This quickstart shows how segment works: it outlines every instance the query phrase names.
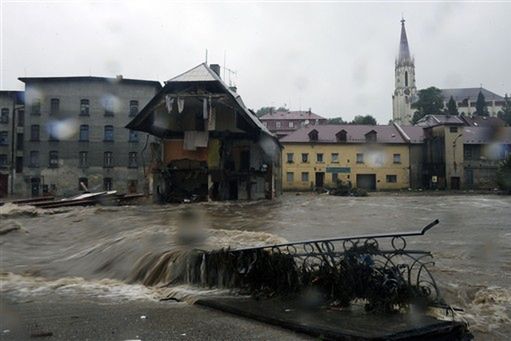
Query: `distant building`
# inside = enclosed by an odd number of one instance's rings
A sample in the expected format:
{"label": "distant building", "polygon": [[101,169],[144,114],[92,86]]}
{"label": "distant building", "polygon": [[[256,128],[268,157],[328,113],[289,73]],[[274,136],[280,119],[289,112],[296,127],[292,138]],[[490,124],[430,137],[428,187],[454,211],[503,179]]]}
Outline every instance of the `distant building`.
{"label": "distant building", "polygon": [[239,200],[270,199],[281,193],[281,170],[280,166],[281,146],[275,135],[270,132],[244,104],[241,98],[235,90],[227,86],[220,77],[220,66],[215,64],[210,65],[200,64],[199,65],[167,81],[163,89],[156,94],[145,108],[128,124],[126,128],[150,134],[158,138],[159,142],[152,145],[153,155],[149,175],[155,200],[167,202],[181,202],[185,200]]}
{"label": "distant building", "polygon": [[285,111],[271,112],[258,118],[269,130],[280,138],[281,138],[296,130],[305,126],[310,126],[322,124],[326,124],[328,119],[316,114],[310,110],[308,111]]}
{"label": "distant building", "polygon": [[480,87],[481,88],[463,88],[445,89],[441,89],[444,100],[444,106],[446,107],[451,97],[453,97],[458,109],[459,114],[472,115],[476,110],[476,102],[480,91],[482,93],[485,99],[488,112],[490,116],[497,116],[505,104],[505,98],[484,88]]}
{"label": "distant building", "polygon": [[24,95],[23,91],[0,91],[0,198],[8,195],[14,192],[14,186],[15,178],[23,171],[23,145],[24,105]]}
{"label": "distant building", "polygon": [[284,147],[283,152],[283,189],[288,190],[307,190],[323,187],[335,187],[337,180],[349,182],[354,186],[371,190],[396,190],[410,187],[411,178],[410,155],[410,145],[423,142],[403,138],[403,132],[398,125],[320,125],[302,128],[288,135],[280,140]]}
{"label": "distant building", "polygon": [[115,190],[122,192],[135,192],[143,190],[145,184],[144,167],[147,156],[146,135],[125,129],[126,123],[139,112],[161,88],[160,82],[154,81],[118,78],[88,77],[25,77],[20,79],[25,85],[25,97],[26,109],[24,130],[23,177],[17,179],[18,194],[37,196],[43,194],[68,195],[82,191],[86,186],[90,191]]}
{"label": "distant building", "polygon": [[[392,97],[393,109],[392,121],[400,124],[407,125],[411,124],[415,109],[412,108],[413,104],[418,100],[415,73],[415,61],[410,52],[405,25],[405,20],[401,19],[401,32],[398,56],[395,62],[395,89]],[[475,105],[480,91],[484,95],[488,111],[490,116],[497,116],[504,105],[504,97],[494,93],[484,88],[463,88],[441,89],[445,108],[452,95],[460,114],[471,115],[476,111]]]}

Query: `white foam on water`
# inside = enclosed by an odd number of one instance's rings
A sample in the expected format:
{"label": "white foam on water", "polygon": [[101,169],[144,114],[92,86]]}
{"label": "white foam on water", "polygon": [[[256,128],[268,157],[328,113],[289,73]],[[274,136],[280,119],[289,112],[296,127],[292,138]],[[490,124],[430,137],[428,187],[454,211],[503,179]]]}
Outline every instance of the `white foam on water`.
{"label": "white foam on water", "polygon": [[11,273],[2,273],[0,276],[0,292],[4,295],[22,300],[39,297],[58,295],[70,297],[81,297],[96,298],[117,301],[147,300],[152,301],[158,300],[162,297],[158,292],[140,284],[127,284],[117,280],[107,279],[93,280],[89,280],[79,277],[66,277],[53,280],[40,277],[27,276]]}

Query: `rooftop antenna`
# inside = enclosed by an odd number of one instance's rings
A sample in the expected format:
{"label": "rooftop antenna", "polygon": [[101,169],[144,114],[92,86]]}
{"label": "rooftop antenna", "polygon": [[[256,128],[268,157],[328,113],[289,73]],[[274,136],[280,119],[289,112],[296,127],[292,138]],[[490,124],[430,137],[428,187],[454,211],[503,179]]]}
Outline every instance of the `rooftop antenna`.
{"label": "rooftop antenna", "polygon": [[[233,86],[232,79],[231,81],[231,76],[233,75],[237,76],[237,71],[231,69],[224,66],[224,75],[226,70],[227,71],[229,75],[229,86]],[[225,75],[224,78],[225,80]]]}
{"label": "rooftop antenna", "polygon": [[223,78],[225,81],[225,77],[226,63],[226,50],[224,50],[224,56],[223,71]]}
{"label": "rooftop antenna", "polygon": [[205,52],[205,62],[207,65],[208,61],[208,51],[206,47]]}

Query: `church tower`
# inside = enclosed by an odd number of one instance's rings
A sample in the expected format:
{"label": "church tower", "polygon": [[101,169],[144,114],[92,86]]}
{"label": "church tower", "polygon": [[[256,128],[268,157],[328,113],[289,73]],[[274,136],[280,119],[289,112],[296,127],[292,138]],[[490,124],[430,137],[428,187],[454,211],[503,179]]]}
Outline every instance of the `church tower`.
{"label": "church tower", "polygon": [[414,59],[411,57],[407,38],[404,18],[401,21],[401,33],[398,57],[395,62],[395,90],[393,96],[393,121],[402,124],[408,124],[411,122],[413,115],[413,111],[411,107],[412,102],[415,101],[417,91],[415,83],[415,70]]}

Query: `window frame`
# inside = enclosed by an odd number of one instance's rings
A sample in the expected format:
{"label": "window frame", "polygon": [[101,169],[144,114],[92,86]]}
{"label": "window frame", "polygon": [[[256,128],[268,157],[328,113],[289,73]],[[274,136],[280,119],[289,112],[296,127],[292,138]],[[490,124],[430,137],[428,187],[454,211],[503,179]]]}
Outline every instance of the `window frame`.
{"label": "window frame", "polygon": [[[341,162],[339,160],[339,153],[331,153],[331,163],[337,163]],[[334,159],[334,155],[336,156]]]}
{"label": "window frame", "polygon": [[102,154],[104,155],[103,160],[103,168],[113,168],[113,152],[109,151],[106,151]]}
{"label": "window frame", "polygon": [[301,172],[301,182],[309,182],[309,172]]}
{"label": "window frame", "polygon": [[294,153],[292,152],[288,153],[287,154],[287,163],[294,163]]}
{"label": "window frame", "polygon": [[316,153],[316,163],[324,163],[324,153]]}
{"label": "window frame", "polygon": [[364,153],[356,153],[356,163],[358,164],[362,164],[366,163],[364,161]]}
{"label": "window frame", "polygon": [[[106,142],[114,142],[114,126],[112,125],[105,125],[104,128],[104,132],[103,141]],[[109,138],[109,134],[107,134],[107,131],[110,131],[111,129],[111,138]]]}
{"label": "window frame", "polygon": [[403,163],[401,161],[401,153],[394,153],[393,156],[393,164],[399,164]]}
{"label": "window frame", "polygon": [[90,100],[87,98],[84,98],[80,99],[80,111],[79,115],[82,116],[90,116]]}
{"label": "window frame", "polygon": [[52,115],[58,115],[60,112],[60,99],[58,98],[51,98],[50,101],[50,110],[49,114]]}
{"label": "window frame", "polygon": [[294,172],[286,172],[286,182],[289,183],[295,182],[294,181]]}
{"label": "window frame", "polygon": [[301,153],[302,158],[300,159],[302,159],[302,163],[309,163],[309,153]]}
{"label": "window frame", "polygon": [[59,168],[59,155],[58,150],[50,150],[48,156],[48,168]]}
{"label": "window frame", "polygon": [[10,113],[10,109],[5,107],[1,109],[0,114],[0,124],[7,124],[9,123]]}
{"label": "window frame", "polygon": [[397,175],[393,174],[387,174],[386,177],[386,183],[397,183]]}
{"label": "window frame", "polygon": [[132,151],[128,153],[128,168],[138,168],[138,154],[136,151]]}

